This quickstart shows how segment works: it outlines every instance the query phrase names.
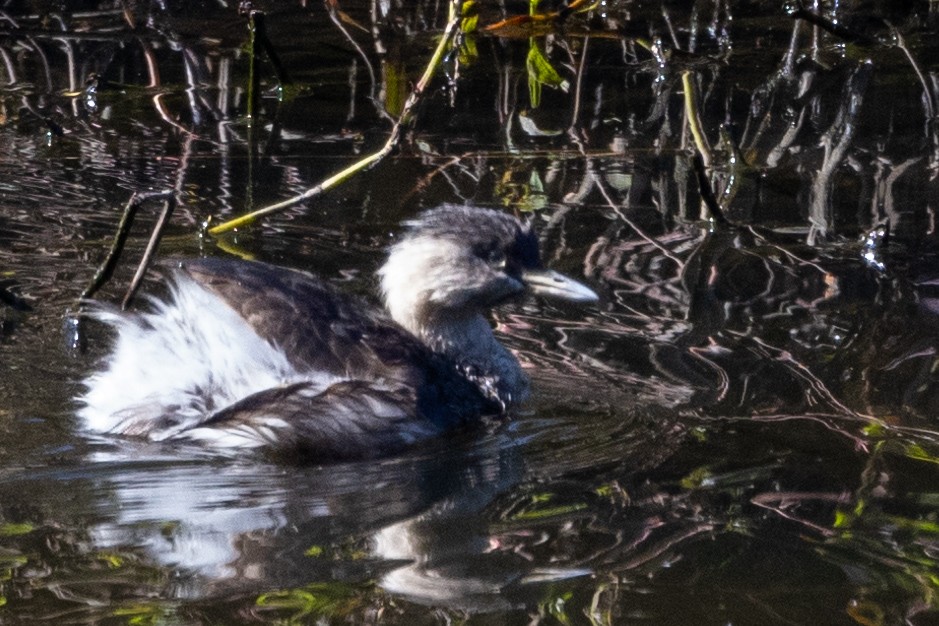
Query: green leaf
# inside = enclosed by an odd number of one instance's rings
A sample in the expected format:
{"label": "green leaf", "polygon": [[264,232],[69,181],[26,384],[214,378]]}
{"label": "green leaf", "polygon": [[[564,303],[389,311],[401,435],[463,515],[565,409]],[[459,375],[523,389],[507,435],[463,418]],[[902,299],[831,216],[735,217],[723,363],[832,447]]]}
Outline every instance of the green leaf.
{"label": "green leaf", "polygon": [[530,96],[530,103],[532,108],[536,108],[540,105],[541,91],[541,85],[530,71],[528,77]]}
{"label": "green leaf", "polygon": [[461,65],[471,65],[478,57],[478,50],[476,44],[475,37],[465,37],[462,42],[459,49],[459,53],[458,58]]}
{"label": "green leaf", "polygon": [[530,177],[526,192],[517,206],[522,212],[534,212],[543,209],[548,203],[548,199],[547,195],[544,191],[544,187],[540,177],[537,171],[533,170]]}
{"label": "green leaf", "polygon": [[4,536],[6,537],[23,535],[31,533],[35,528],[31,523],[7,523],[0,526],[0,536]]}
{"label": "green leaf", "polygon": [[260,595],[256,600],[256,604],[261,607],[290,610],[295,617],[300,617],[308,615],[314,611],[318,603],[316,597],[310,592],[300,589],[294,589],[292,590],[276,591]]}
{"label": "green leaf", "polygon": [[851,526],[853,522],[854,516],[840,509],[835,512],[835,517],[833,525],[834,528],[846,528]]}
{"label": "green leaf", "polygon": [[530,103],[533,108],[537,108],[540,103],[542,85],[561,89],[566,92],[570,85],[554,68],[541,50],[536,41],[531,39],[526,62],[530,94]]}
{"label": "green leaf", "polygon": [[20,567],[28,563],[28,558],[22,554],[12,553],[0,553],[0,567],[4,568],[0,574],[0,580],[9,580],[12,576],[12,569]]}
{"label": "green leaf", "polygon": [[710,468],[706,466],[702,466],[695,469],[689,474],[682,478],[680,482],[681,486],[686,489],[696,489],[702,487],[707,480],[708,482],[713,478],[713,474]]}
{"label": "green leaf", "polygon": [[911,530],[917,532],[935,535],[939,535],[939,523],[931,520],[916,519],[900,516],[889,516],[888,519],[895,525],[900,528]]}
{"label": "green leaf", "polygon": [[386,84],[384,105],[387,112],[394,117],[399,117],[402,113],[409,89],[408,78],[404,65],[400,63],[385,62],[383,66]]}
{"label": "green leaf", "polygon": [[479,13],[478,15],[478,8],[474,0],[468,0],[462,4],[462,14],[460,28],[463,33],[471,33],[477,30]]}
{"label": "green leaf", "polygon": [[939,464],[939,458],[931,454],[921,446],[915,443],[911,443],[906,446],[905,452],[907,457],[917,460],[925,461],[936,464]]}
{"label": "green leaf", "polygon": [[467,33],[471,33],[477,30],[478,20],[478,15],[474,15],[472,16],[463,18],[461,21],[461,28],[462,32]]}
{"label": "green leaf", "polygon": [[310,615],[321,616],[332,618],[346,615],[358,603],[354,587],[340,583],[312,583],[302,588],[298,588],[271,592],[260,595],[256,600],[256,605],[260,607],[291,611],[293,620]]}
{"label": "green leaf", "polygon": [[98,559],[104,561],[110,569],[115,569],[120,568],[124,562],[123,558],[119,555],[106,553],[99,553],[97,556]]}
{"label": "green leaf", "polygon": [[157,604],[134,604],[126,606],[115,608],[112,613],[115,617],[121,617],[126,618],[126,623],[130,626],[153,626],[166,623],[168,613],[166,609]]}
{"label": "green leaf", "polygon": [[566,607],[566,603],[573,598],[573,593],[568,591],[553,599],[547,602],[543,605],[547,613],[557,620],[560,623],[565,626],[570,626],[572,621],[567,612]]}
{"label": "green leaf", "polygon": [[579,504],[563,505],[541,509],[521,511],[511,517],[512,521],[526,521],[543,520],[555,517],[561,517],[583,510],[587,508],[587,504],[581,503]]}

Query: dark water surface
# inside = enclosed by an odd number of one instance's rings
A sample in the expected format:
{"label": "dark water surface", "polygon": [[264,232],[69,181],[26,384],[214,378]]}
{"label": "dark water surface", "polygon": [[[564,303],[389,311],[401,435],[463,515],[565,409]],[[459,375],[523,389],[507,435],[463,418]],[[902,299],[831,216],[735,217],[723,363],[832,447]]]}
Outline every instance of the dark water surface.
{"label": "dark water surface", "polygon": [[[146,624],[333,623],[453,624],[939,624],[939,276],[935,226],[939,197],[939,9],[932,2],[837,2],[819,10],[844,30],[792,18],[776,2],[610,2],[542,31],[478,33],[449,55],[395,154],[332,192],[231,237],[199,237],[199,227],[296,194],[381,146],[446,23],[446,3],[418,2],[396,7],[357,2],[257,4],[290,82],[279,82],[269,56],[258,55],[259,107],[248,125],[249,57],[246,18],[220,3],[0,2],[0,624]],[[105,330],[89,325],[77,338],[69,321],[133,191],[172,189],[179,204],[160,256],[239,255],[311,270],[358,293],[375,294],[373,272],[402,220],[445,200],[533,212],[550,265],[590,283],[603,297],[594,309],[527,303],[499,311],[495,323],[533,376],[534,401],[510,422],[381,461],[305,467],[221,460],[192,451],[89,438],[77,429],[74,398],[108,345]],[[690,82],[710,155],[709,180],[730,224],[705,219],[692,157],[698,152],[683,95]],[[119,301],[157,211],[143,209],[124,264],[100,297]],[[527,5],[479,4],[480,27],[528,10]],[[539,56],[566,82],[566,91],[552,86]]]}

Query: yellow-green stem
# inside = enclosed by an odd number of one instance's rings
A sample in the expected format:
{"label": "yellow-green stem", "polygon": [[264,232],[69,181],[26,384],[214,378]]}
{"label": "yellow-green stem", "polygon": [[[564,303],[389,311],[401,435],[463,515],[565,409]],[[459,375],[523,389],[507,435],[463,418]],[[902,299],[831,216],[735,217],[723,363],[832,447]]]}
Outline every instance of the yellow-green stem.
{"label": "yellow-green stem", "polygon": [[711,151],[702,127],[697,104],[696,92],[692,78],[691,72],[686,70],[682,74],[682,79],[684,95],[684,102],[687,120],[697,149],[702,158],[705,167],[710,169],[712,161]]}

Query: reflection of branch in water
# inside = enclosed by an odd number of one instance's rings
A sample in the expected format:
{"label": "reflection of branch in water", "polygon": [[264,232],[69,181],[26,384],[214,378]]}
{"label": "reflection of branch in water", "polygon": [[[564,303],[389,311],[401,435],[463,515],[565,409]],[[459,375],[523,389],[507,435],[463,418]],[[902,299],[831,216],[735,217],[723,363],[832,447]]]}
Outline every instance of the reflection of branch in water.
{"label": "reflection of branch in water", "polygon": [[[78,81],[74,52],[71,41],[63,38],[57,38],[53,40],[62,44],[66,56],[68,67],[68,78],[69,84],[68,88],[69,92],[74,92],[78,89],[79,79]],[[78,113],[78,104],[76,100],[72,100],[72,114],[77,117]]]}
{"label": "reflection of branch in water", "polygon": [[[141,39],[138,39],[142,53],[146,63],[149,79],[147,87],[151,89],[155,89],[161,86],[159,67],[152,49],[150,45]],[[193,134],[187,129],[175,121],[172,115],[166,107],[162,100],[166,93],[158,93],[152,97],[154,108],[161,119],[167,124],[185,134]]]}
{"label": "reflection of branch in water", "polygon": [[[572,138],[576,137],[575,126],[576,128],[580,112],[583,80],[586,70],[586,61],[588,53],[590,38],[588,34],[584,38],[582,47],[580,53],[581,57],[577,67],[573,92],[573,98],[571,116],[571,120],[568,129],[568,133]],[[570,54],[570,49],[566,48]]]}
{"label": "reflection of branch in water", "polygon": [[202,107],[214,116],[219,117],[220,113],[208,98],[205,91],[201,86],[210,82],[206,69],[200,61],[199,57],[194,51],[187,47],[182,47],[183,62],[186,78],[187,87],[185,91],[190,106],[192,125],[197,128],[203,125]]}
{"label": "reflection of branch in water", "polygon": [[872,224],[883,224],[885,220],[892,230],[897,231],[904,223],[904,213],[911,210],[907,202],[898,202],[896,189],[898,180],[913,166],[921,161],[922,157],[917,155],[897,164],[886,158],[877,159],[872,182],[874,188],[873,193],[870,219]]}
{"label": "reflection of branch in water", "polygon": [[[414,198],[423,194],[437,177],[442,177],[453,192],[454,196],[469,202],[468,197],[461,190],[455,174],[451,174],[449,170],[458,166],[458,173],[468,178],[474,186],[480,183],[480,177],[477,172],[484,169],[483,165],[488,161],[488,156],[480,153],[465,153],[449,157],[435,153],[423,155],[422,162],[430,167],[436,161],[440,160],[444,161],[419,178],[405,194],[397,201],[400,206],[407,206],[412,203]],[[471,167],[475,162],[476,168]]]}
{"label": "reflection of branch in water", "polygon": [[606,201],[608,205],[624,223],[628,225],[632,230],[644,240],[652,245],[663,254],[662,255],[674,262],[680,269],[684,267],[684,262],[674,255],[654,238],[648,235],[635,223],[624,214],[610,196],[603,183],[595,173],[593,169],[589,168],[587,174]]}
{"label": "reflection of branch in water", "polygon": [[808,501],[815,501],[832,502],[838,504],[848,504],[852,498],[850,493],[785,492],[758,493],[750,499],[751,503],[759,507],[773,512],[788,520],[796,522],[827,537],[835,536],[836,532],[828,528],[792,514],[784,510],[790,505]]}
{"label": "reflection of branch in water", "polygon": [[[763,85],[754,91],[750,99],[751,114],[747,118],[745,126],[739,142],[742,151],[749,156],[752,162],[756,163],[755,152],[764,134],[777,129],[777,113],[776,104],[791,116],[792,110],[810,86],[815,72],[805,71],[799,78],[795,74],[794,62],[797,55],[800,27],[799,22],[795,22],[790,40],[789,46],[781,61],[779,70]],[[783,133],[774,146],[769,149],[764,161],[767,167],[776,168],[794,144],[803,127],[807,114],[807,106],[801,104],[798,108],[798,115],[787,124]],[[750,124],[758,120],[753,129]]]}
{"label": "reflection of branch in water", "polygon": [[173,120],[169,111],[166,107],[162,100],[166,94],[161,93],[153,96],[152,100],[154,107],[158,114],[164,122],[183,133],[190,135],[194,133]]}
{"label": "reflection of branch in water", "polygon": [[442,36],[418,83],[414,86],[403,107],[400,115],[383,146],[377,151],[356,162],[294,197],[272,204],[235,219],[214,226],[209,229],[210,234],[219,235],[252,223],[258,219],[287,209],[319,195],[359,173],[372,167],[389,155],[396,148],[404,130],[416,117],[415,107],[423,98],[424,93],[435,74],[451,42],[456,35],[460,20],[460,9],[462,5],[461,0],[452,0],[449,4],[449,19]]}
{"label": "reflection of branch in water", "polygon": [[[786,12],[796,20],[802,20],[835,36],[846,41],[866,46],[874,46],[879,42],[876,38],[866,33],[855,30],[846,26],[836,18],[830,19],[817,11],[818,3],[815,11],[808,10],[802,4],[802,0],[797,0],[786,5]],[[880,20],[881,26],[886,22]]]}
{"label": "reflection of branch in water", "polygon": [[926,115],[928,119],[932,119],[936,116],[937,106],[934,95],[930,89],[925,77],[921,69],[906,44],[905,39],[897,28],[891,25],[890,29],[896,42],[896,46],[904,53],[919,81],[923,89],[923,99],[926,111]]}
{"label": "reflection of branch in water", "polygon": [[335,3],[331,2],[326,2],[327,13],[330,19],[336,27],[348,41],[355,51],[361,58],[368,72],[370,88],[368,97],[376,105],[375,107],[378,114],[391,119],[381,104],[377,94],[378,85],[374,68],[371,61],[366,53],[350,33],[341,19],[340,11]]}
{"label": "reflection of branch in water", "polygon": [[833,422],[846,419],[843,414],[829,413],[801,413],[797,414],[789,413],[782,414],[755,414],[743,417],[721,417],[722,420],[733,421],[737,420],[763,422],[780,422],[798,420],[805,420],[815,422],[821,425],[825,428],[842,436],[853,442],[855,449],[867,453],[869,449],[869,442],[844,428],[838,426]]}
{"label": "reflection of branch in water", "polygon": [[161,83],[160,78],[159,66],[157,62],[153,51],[149,44],[141,39],[139,40],[140,46],[147,68],[149,79],[147,87],[152,89],[159,87]]}
{"label": "reflection of branch in water", "polygon": [[8,80],[8,85],[15,85],[17,81],[16,72],[8,52],[4,47],[0,47],[0,57],[1,55],[7,72]]}
{"label": "reflection of branch in water", "polygon": [[817,263],[803,258],[799,256],[784,246],[773,243],[765,239],[761,233],[752,227],[747,227],[747,230],[754,235],[761,244],[771,247],[775,251],[782,255],[787,257],[794,261],[798,264],[813,268],[824,276],[831,276],[830,272]]}
{"label": "reflection of branch in water", "polygon": [[[810,388],[815,390],[832,406],[844,412],[844,414],[868,422],[880,422],[874,416],[862,414],[851,409],[835,397],[822,380],[812,373],[809,367],[795,359],[790,351],[770,345],[758,337],[750,335],[749,339],[762,349],[756,352],[768,357],[775,353],[775,360],[782,363],[798,377],[808,383]],[[730,331],[733,334],[744,335]]]}
{"label": "reflection of branch in water", "polygon": [[727,398],[731,388],[731,379],[726,369],[713,360],[707,357],[706,353],[715,347],[712,342],[712,345],[704,348],[693,346],[687,348],[689,354],[703,364],[712,369],[716,374],[718,378],[716,394],[713,397],[713,402],[719,402]]}
{"label": "reflection of branch in water", "polygon": [[[637,569],[660,557],[668,551],[700,535],[712,532],[715,527],[712,523],[702,523],[695,525],[648,547],[643,551],[622,562],[618,563],[613,567],[611,571],[620,572]],[[638,545],[629,545],[630,549],[635,549]]]}
{"label": "reflection of branch in water", "polygon": [[825,238],[834,224],[831,193],[834,175],[843,162],[848,149],[852,142],[856,131],[856,125],[865,92],[873,71],[873,63],[868,59],[856,68],[847,81],[842,92],[842,102],[833,122],[822,136],[820,141],[823,148],[823,159],[812,187],[812,194],[809,210],[810,231],[808,237],[808,243],[813,246],[819,237]]}

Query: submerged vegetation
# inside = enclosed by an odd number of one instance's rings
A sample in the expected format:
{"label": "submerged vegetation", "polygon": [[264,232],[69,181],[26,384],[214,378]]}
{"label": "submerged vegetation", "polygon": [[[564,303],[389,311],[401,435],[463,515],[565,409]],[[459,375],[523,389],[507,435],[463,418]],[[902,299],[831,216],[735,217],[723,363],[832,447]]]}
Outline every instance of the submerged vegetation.
{"label": "submerged vegetation", "polygon": [[[343,623],[734,623],[927,624],[939,617],[939,418],[936,213],[939,191],[939,5],[932,0],[758,0],[510,2],[469,1],[179,2],[0,2],[0,368],[0,623]],[[422,208],[450,200],[529,213],[539,226],[550,264],[587,275],[605,299],[589,322],[541,323],[566,312],[519,306],[499,314],[499,329],[533,374],[537,398],[530,414],[472,441],[447,442],[386,463],[317,468],[256,467],[177,457],[164,450],[126,450],[111,442],[83,442],[74,431],[68,399],[90,358],[61,350],[61,313],[73,305],[107,249],[128,196],[166,192],[175,205],[160,255],[238,254],[309,268],[364,293],[394,225]],[[127,244],[139,257],[153,216],[145,205]],[[133,270],[127,263],[103,296],[118,299]]]}

